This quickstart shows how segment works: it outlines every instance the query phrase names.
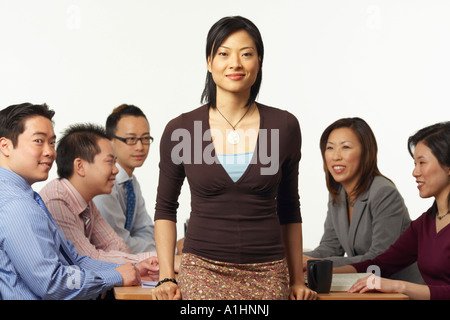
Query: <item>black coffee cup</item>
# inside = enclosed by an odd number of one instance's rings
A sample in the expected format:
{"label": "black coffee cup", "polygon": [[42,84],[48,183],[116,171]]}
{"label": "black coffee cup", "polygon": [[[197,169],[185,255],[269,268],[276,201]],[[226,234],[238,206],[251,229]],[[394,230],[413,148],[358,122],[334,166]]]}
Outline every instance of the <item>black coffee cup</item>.
{"label": "black coffee cup", "polygon": [[330,260],[325,260],[312,259],[307,261],[307,277],[308,285],[310,289],[319,293],[329,293],[331,288],[332,279],[333,271],[333,262]]}

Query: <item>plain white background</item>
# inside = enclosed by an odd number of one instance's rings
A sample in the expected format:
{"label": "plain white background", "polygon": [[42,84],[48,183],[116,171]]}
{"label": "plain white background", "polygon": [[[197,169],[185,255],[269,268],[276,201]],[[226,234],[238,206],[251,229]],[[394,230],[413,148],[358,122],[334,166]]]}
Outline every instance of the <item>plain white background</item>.
{"label": "plain white background", "polygon": [[[290,111],[300,120],[303,141],[299,180],[303,222],[304,247],[313,248],[318,245],[323,231],[328,197],[318,142],[321,134],[328,125],[342,117],[362,117],[369,123],[377,138],[379,150],[378,164],[381,172],[393,180],[403,196],[414,220],[431,205],[432,199],[420,199],[412,174],[413,162],[407,151],[406,142],[409,136],[422,127],[449,119],[450,87],[450,1],[444,0],[353,0],[233,0],[223,1],[201,0],[126,0],[0,0],[0,108],[23,102],[46,103],[56,111],[55,132],[59,135],[70,123],[93,122],[102,125],[113,108],[123,103],[136,104],[147,114],[155,140],[145,165],[135,171],[144,192],[149,213],[153,216],[158,177],[159,139],[167,122],[181,113],[198,108],[206,74],[205,46],[207,33],[212,24],[224,16],[241,15],[251,19],[261,31],[265,46],[263,81],[258,102]],[[180,199],[178,236],[183,237],[183,224],[190,212],[189,192],[186,181]],[[45,183],[36,183],[33,187],[38,192]],[[56,178],[55,166],[48,179]]]}

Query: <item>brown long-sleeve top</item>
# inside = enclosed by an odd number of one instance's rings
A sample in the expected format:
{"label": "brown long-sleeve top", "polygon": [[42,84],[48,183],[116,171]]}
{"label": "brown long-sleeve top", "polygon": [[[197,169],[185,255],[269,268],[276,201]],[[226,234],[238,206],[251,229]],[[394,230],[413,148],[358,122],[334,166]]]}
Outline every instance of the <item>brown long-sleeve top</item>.
{"label": "brown long-sleeve top", "polygon": [[216,157],[209,126],[209,106],[203,106],[179,116],[168,123],[161,139],[160,148],[160,171],[156,205],[155,220],[164,219],[176,222],[179,195],[185,178],[189,182],[191,197],[191,211],[188,229],[185,238],[183,252],[190,253],[209,259],[233,263],[259,263],[279,260],[285,257],[280,225],[301,222],[300,205],[298,191],[298,169],[301,156],[301,136],[299,124],[295,116],[286,111],[258,104],[260,115],[260,126],[257,143],[251,162],[239,180],[233,182]]}

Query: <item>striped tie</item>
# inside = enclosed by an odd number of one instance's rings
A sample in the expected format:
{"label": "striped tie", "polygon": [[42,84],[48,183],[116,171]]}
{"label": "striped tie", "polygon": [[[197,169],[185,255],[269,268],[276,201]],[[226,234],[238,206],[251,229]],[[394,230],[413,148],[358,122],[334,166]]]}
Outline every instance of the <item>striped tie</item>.
{"label": "striped tie", "polygon": [[91,235],[92,229],[92,222],[90,210],[89,205],[82,213],[81,215],[84,220],[84,225],[85,235],[89,240]]}
{"label": "striped tie", "polygon": [[130,180],[126,181],[125,184],[127,191],[127,203],[125,230],[130,230],[133,217],[134,213],[136,199],[132,182],[131,178]]}

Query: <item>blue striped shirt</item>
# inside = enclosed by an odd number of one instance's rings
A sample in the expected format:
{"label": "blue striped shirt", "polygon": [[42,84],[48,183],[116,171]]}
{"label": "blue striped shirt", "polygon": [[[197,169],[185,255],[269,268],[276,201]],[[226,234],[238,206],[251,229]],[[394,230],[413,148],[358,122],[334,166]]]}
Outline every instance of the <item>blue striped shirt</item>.
{"label": "blue striped shirt", "polygon": [[85,299],[94,298],[103,291],[122,284],[122,278],[116,270],[117,264],[97,261],[87,256],[79,256],[71,242],[67,241],[53,220],[39,205],[34,199],[34,192],[30,185],[22,177],[11,171],[0,166],[0,299]]}

